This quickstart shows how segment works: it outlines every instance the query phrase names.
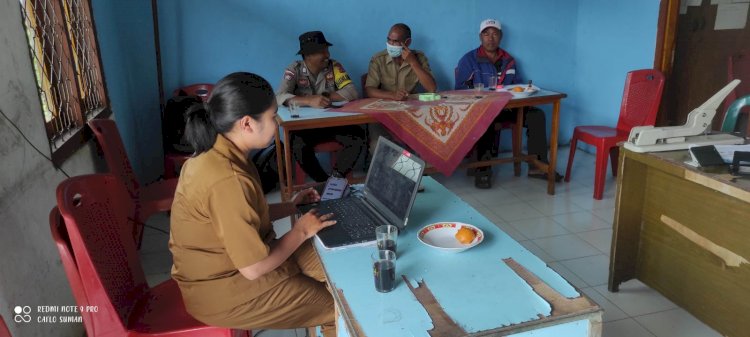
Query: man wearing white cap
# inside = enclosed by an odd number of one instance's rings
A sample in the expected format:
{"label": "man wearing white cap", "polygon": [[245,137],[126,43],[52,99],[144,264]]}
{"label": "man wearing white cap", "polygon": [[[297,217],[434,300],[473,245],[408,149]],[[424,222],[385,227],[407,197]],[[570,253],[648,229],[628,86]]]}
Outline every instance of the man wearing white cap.
{"label": "man wearing white cap", "polygon": [[[468,52],[460,59],[456,70],[455,89],[464,89],[473,88],[475,84],[483,83],[485,87],[489,87],[490,76],[497,76],[497,84],[505,85],[521,83],[521,79],[517,72],[515,60],[509,53],[499,47],[503,34],[500,22],[494,19],[486,19],[480,25],[479,36],[481,44],[477,49],[473,49]],[[524,110],[524,125],[527,129],[527,149],[530,154],[536,154],[541,161],[547,161],[547,147],[545,115],[543,111],[533,107]],[[506,109],[500,113],[493,124],[476,143],[478,160],[486,160],[496,157],[498,151],[495,141],[496,132],[500,129],[498,124],[505,122],[514,122],[516,114]],[[491,188],[491,166],[478,168],[475,174],[475,186],[479,188]],[[546,179],[546,174],[540,170],[529,170],[529,176],[539,178]],[[556,182],[563,177],[556,173]]]}

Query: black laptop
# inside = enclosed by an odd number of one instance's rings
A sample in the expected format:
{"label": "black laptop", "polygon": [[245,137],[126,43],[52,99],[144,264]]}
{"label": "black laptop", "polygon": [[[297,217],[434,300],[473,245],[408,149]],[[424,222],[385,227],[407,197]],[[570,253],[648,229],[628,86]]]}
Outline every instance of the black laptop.
{"label": "black laptop", "polygon": [[380,137],[368,171],[365,183],[362,190],[339,199],[328,200],[302,207],[300,211],[305,212],[312,208],[317,208],[320,214],[335,213],[334,218],[337,223],[318,232],[317,237],[325,248],[338,248],[353,245],[370,243],[375,241],[375,228],[381,225],[390,224],[402,229],[406,226],[409,214],[414,202],[424,169],[424,162],[420,159],[387,139]]}

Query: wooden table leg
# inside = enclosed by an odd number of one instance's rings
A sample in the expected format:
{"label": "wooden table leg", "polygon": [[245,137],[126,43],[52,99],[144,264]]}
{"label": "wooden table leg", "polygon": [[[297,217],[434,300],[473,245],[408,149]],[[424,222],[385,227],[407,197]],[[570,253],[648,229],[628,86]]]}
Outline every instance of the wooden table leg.
{"label": "wooden table leg", "polygon": [[514,126],[515,130],[514,135],[514,140],[513,138],[512,143],[514,162],[514,175],[519,178],[521,171],[521,161],[519,158],[522,154],[522,146],[523,118],[523,108],[515,108],[516,116],[516,121]]}
{"label": "wooden table leg", "polygon": [[282,202],[291,200],[292,196],[294,192],[293,188],[294,186],[292,172],[293,162],[294,160],[292,156],[290,135],[289,131],[285,127],[284,132],[284,139],[285,143],[284,152],[284,169],[286,177],[287,184],[283,190],[282,188]]}
{"label": "wooden table leg", "polygon": [[284,167],[284,162],[283,157],[284,153],[282,150],[282,144],[286,144],[286,140],[282,143],[280,137],[279,128],[276,129],[275,141],[276,149],[277,163],[279,183],[281,194],[282,200],[285,200],[285,195],[286,183],[285,172],[282,168]]}
{"label": "wooden table leg", "polygon": [[551,126],[552,128],[550,136],[549,164],[547,173],[548,175],[548,183],[547,192],[550,196],[555,194],[556,163],[557,157],[558,138],[559,128],[560,99],[558,99],[553,103],[552,120]]}

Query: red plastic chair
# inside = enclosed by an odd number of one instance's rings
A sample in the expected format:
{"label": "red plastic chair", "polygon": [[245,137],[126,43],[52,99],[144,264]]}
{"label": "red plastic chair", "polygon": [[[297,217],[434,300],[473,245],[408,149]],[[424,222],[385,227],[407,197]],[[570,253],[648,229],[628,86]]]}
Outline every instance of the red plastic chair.
{"label": "red plastic chair", "polygon": [[12,337],[8,328],[2,316],[0,316],[0,337]]}
{"label": "red plastic chair", "polygon": [[155,182],[146,186],[141,186],[131,166],[117,127],[114,121],[107,119],[92,119],[88,123],[95,135],[102,150],[110,172],[119,178],[126,186],[130,195],[136,206],[134,216],[133,236],[139,247],[142,240],[144,230],[143,225],[148,218],[156,212],[170,211],[178,179],[168,179]]}
{"label": "red plastic chair", "polygon": [[227,328],[209,327],[192,318],[186,311],[178,286],[173,280],[166,281],[152,288],[148,286],[135,246],[124,226],[132,205],[125,186],[115,176],[108,174],[95,174],[68,178],[57,187],[57,199],[59,211],[63,218],[65,226],[58,220],[54,209],[51,215],[51,229],[77,301],[97,308],[97,312],[82,317],[90,322],[85,325],[88,336],[153,336],[223,336],[250,336],[247,331],[234,331]]}
{"label": "red plastic chair", "polygon": [[616,128],[605,126],[576,126],[570,144],[569,157],[564,181],[569,182],[573,160],[577,149],[576,145],[579,140],[596,147],[595,181],[593,199],[602,200],[607,164],[607,155],[609,155],[612,166],[612,175],[616,176],[617,172],[619,149],[616,144],[627,140],[631,129],[635,126],[654,125],[662,95],[664,80],[663,74],[657,70],[651,69],[643,69],[629,72],[626,77],[619,119]]}
{"label": "red plastic chair", "polygon": [[214,84],[203,83],[198,84],[194,84],[183,87],[177,89],[173,92],[173,96],[183,96],[187,95],[192,96],[196,96],[202,100],[203,102],[207,102],[210,97],[212,91],[214,87]]}

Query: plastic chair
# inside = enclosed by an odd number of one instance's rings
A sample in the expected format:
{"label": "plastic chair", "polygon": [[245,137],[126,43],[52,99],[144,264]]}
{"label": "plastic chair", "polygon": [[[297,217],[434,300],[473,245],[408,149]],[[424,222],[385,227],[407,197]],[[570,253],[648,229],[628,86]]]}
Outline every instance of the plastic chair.
{"label": "plastic chair", "polygon": [[145,186],[140,185],[130,163],[115,122],[108,119],[92,119],[88,123],[96,137],[104,155],[109,171],[119,178],[126,186],[130,195],[136,206],[134,215],[135,223],[133,227],[133,237],[140,248],[144,230],[143,225],[148,218],[156,212],[170,211],[178,180],[174,179],[161,180]]}
{"label": "plastic chair", "polygon": [[202,83],[194,84],[183,87],[177,89],[173,92],[173,96],[185,96],[187,95],[192,96],[196,96],[202,100],[203,102],[207,102],[210,97],[212,91],[214,87],[214,84]]}
{"label": "plastic chair", "polygon": [[745,107],[750,106],[750,95],[746,95],[737,99],[730,104],[724,116],[721,129],[722,132],[728,132],[730,133],[735,132],[737,121],[742,109]]}
{"label": "plastic chair", "polygon": [[166,281],[152,288],[147,285],[134,243],[130,240],[128,232],[124,230],[130,201],[126,188],[115,176],[108,174],[95,174],[68,178],[57,187],[57,199],[59,211],[63,218],[65,226],[60,222],[53,209],[51,216],[52,235],[59,250],[77,302],[96,307],[98,312],[82,317],[90,322],[85,325],[88,336],[153,336],[251,336],[245,331],[234,331],[227,328],[209,327],[192,318],[186,311],[178,286],[173,280]]}
{"label": "plastic chair", "polygon": [[612,164],[612,176],[617,175],[619,149],[617,143],[627,140],[630,130],[635,126],[654,125],[662,94],[664,83],[664,75],[656,69],[644,69],[628,72],[626,79],[620,113],[616,128],[605,126],[576,126],[570,144],[569,157],[564,181],[569,182],[573,160],[577,149],[578,140],[596,147],[596,157],[593,198],[600,201],[603,195],[608,155]]}
{"label": "plastic chair", "polygon": [[12,337],[8,328],[2,316],[0,316],[0,337]]}

